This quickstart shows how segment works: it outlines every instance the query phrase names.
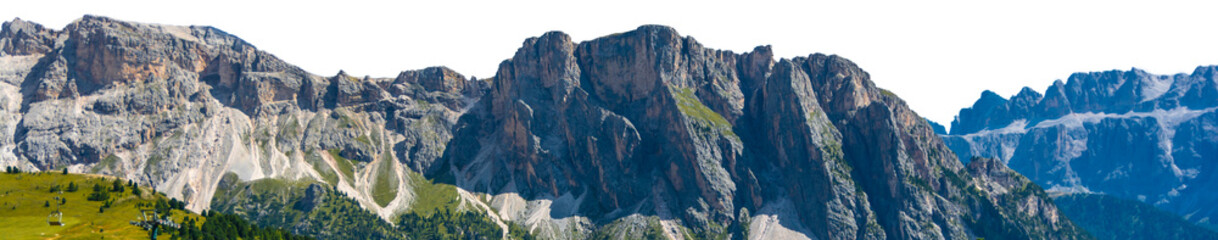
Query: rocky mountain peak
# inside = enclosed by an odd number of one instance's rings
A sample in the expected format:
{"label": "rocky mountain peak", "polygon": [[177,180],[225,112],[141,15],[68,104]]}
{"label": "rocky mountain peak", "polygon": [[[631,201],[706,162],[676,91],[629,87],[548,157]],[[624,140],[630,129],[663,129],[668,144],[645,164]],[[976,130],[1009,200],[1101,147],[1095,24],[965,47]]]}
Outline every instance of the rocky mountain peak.
{"label": "rocky mountain peak", "polygon": [[[565,216],[586,216],[589,222],[614,226],[634,214],[659,216],[663,225],[694,225],[697,232],[730,232],[722,226],[740,223],[738,211],[798,220],[794,224],[771,225],[766,237],[796,236],[780,232],[795,232],[818,238],[858,237],[865,238],[905,238],[965,236],[966,230],[939,223],[939,230],[927,231],[915,223],[957,218],[943,212],[962,211],[959,205],[924,202],[926,196],[950,193],[966,186],[943,183],[943,171],[969,175],[936,135],[930,125],[891,93],[874,86],[866,72],[844,57],[820,54],[791,59],[775,59],[768,45],[743,54],[705,48],[691,37],[681,37],[674,29],[658,26],[644,27],[575,44],[565,34],[554,32],[526,40],[512,59],[502,62],[489,93],[460,120],[442,160],[428,170],[429,176],[456,176],[456,184],[467,190],[495,196],[493,202],[514,206],[554,206],[549,209],[523,208],[499,213],[510,219],[527,217],[532,211],[549,211],[555,222],[538,225],[543,232],[552,232],[573,221]],[[911,179],[923,179],[929,192],[918,191]]]}
{"label": "rocky mountain peak", "polygon": [[644,100],[650,97],[663,86],[690,87],[694,84],[681,81],[688,79],[678,76],[683,73],[681,67],[683,41],[672,28],[654,25],[646,25],[631,31],[599,38],[580,44],[578,53],[582,60],[581,65],[591,67],[582,70],[589,76],[590,91],[613,104]]}
{"label": "rocky mountain peak", "polygon": [[39,24],[16,18],[11,21],[4,22],[0,27],[0,56],[11,55],[24,55],[47,54],[54,48],[56,43],[60,41],[61,33],[52,29],[46,28]]}
{"label": "rocky mountain peak", "polygon": [[[1196,67],[1191,75],[1198,76],[1213,76],[1218,73],[1218,65],[1213,65],[1209,66],[1200,66]],[[1218,79],[1218,78],[1215,78],[1211,77],[1208,79]]]}
{"label": "rocky mountain peak", "polygon": [[1030,103],[1034,104],[1039,102],[1043,98],[1042,94],[1028,87],[1024,87],[1010,100],[1015,101],[1019,101],[1023,103]]}
{"label": "rocky mountain peak", "polygon": [[990,109],[1004,105],[1009,102],[1008,100],[994,92],[987,90],[981,93],[981,97],[974,104],[975,109]]}
{"label": "rocky mountain peak", "polygon": [[442,66],[437,67],[429,67],[421,70],[409,71],[403,71],[395,78],[394,82],[402,82],[420,85],[427,91],[438,91],[454,93],[461,93],[466,87],[468,80],[462,75],[453,70]]}
{"label": "rocky mountain peak", "polygon": [[[575,45],[567,34],[561,32],[554,31],[546,33],[540,37],[529,38],[510,60],[500,65],[496,78],[494,92],[503,92],[502,96],[526,96],[533,92],[546,92],[550,101],[560,101],[580,84],[579,78],[580,70],[576,65],[574,54]],[[499,79],[499,76],[514,76],[510,78]]]}
{"label": "rocky mountain peak", "polygon": [[969,108],[962,110],[952,123],[952,128],[953,133],[966,132],[972,132],[989,127],[993,127],[1002,123],[992,123],[986,122],[978,123],[973,118],[993,118],[999,121],[1005,121],[1009,114],[1008,100],[994,92],[988,90],[981,92],[981,97]]}

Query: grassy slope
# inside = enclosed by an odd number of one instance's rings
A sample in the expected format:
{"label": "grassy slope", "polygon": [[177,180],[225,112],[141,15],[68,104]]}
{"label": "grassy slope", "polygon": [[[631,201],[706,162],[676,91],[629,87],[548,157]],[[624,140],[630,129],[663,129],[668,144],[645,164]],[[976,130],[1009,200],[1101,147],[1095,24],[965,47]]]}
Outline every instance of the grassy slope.
{"label": "grassy slope", "polygon": [[428,179],[417,173],[413,172],[407,173],[411,179],[417,197],[410,207],[410,211],[421,216],[428,217],[437,212],[443,211],[446,209],[450,211],[457,211],[460,204],[455,186],[442,183],[437,183],[432,179]]}
{"label": "grassy slope", "polygon": [[398,193],[398,185],[399,181],[396,171],[394,171],[394,160],[391,155],[389,155],[387,151],[378,163],[379,165],[375,174],[375,181],[373,182],[372,197],[377,204],[382,207],[387,206],[391,201],[395,199]]}
{"label": "grassy slope", "polygon": [[[150,195],[152,191],[145,189],[143,196],[133,196],[130,189],[120,194],[112,193],[113,205],[102,213],[97,213],[103,202],[86,201],[86,197],[92,190],[94,183],[106,186],[115,178],[107,178],[75,174],[63,175],[59,173],[26,173],[22,174],[0,174],[0,227],[1,239],[102,239],[148,239],[147,231],[130,224],[129,221],[136,220],[140,215],[137,203],[153,204],[156,199],[165,199],[163,195]],[[47,191],[54,185],[66,186],[71,181],[80,186],[77,192],[63,192],[67,202],[61,208],[66,226],[49,226],[46,218],[55,208],[54,197],[58,195]],[[199,215],[173,209],[171,216],[176,221],[180,221],[185,216],[202,219]],[[50,207],[43,207],[47,201],[52,202]]]}
{"label": "grassy slope", "polygon": [[328,152],[337,164],[340,171],[349,181],[353,182],[355,181],[354,172],[355,172],[352,160],[347,159],[339,155],[340,149],[329,149]]}

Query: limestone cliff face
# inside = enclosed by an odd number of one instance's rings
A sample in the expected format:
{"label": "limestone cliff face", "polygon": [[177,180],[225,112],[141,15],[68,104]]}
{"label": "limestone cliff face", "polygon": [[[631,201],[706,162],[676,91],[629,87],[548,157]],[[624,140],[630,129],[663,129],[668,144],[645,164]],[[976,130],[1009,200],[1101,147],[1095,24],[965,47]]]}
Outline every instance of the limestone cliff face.
{"label": "limestone cliff face", "polygon": [[999,159],[1039,184],[1059,191],[1104,193],[1117,197],[1145,202],[1185,217],[1193,222],[1214,227],[1211,219],[1218,218],[1218,210],[1211,203],[1218,201],[1213,176],[1218,167],[1218,142],[1214,137],[1218,103],[1218,66],[1201,66],[1191,74],[1155,75],[1137,69],[1074,74],[1064,83],[1058,81],[1048,87],[1044,95],[1027,88],[1009,100],[987,91],[971,108],[963,109],[952,125],[952,135],[944,136],[947,142],[960,157],[977,156]]}
{"label": "limestone cliff face", "polygon": [[527,40],[513,57],[501,63],[495,77],[476,81],[442,67],[403,72],[394,78],[357,77],[341,72],[333,76],[312,75],[215,28],[153,25],[87,16],[58,31],[19,20],[5,23],[0,35],[0,164],[45,170],[62,168],[131,178],[188,201],[193,209],[249,203],[211,197],[222,182],[274,179],[303,182],[313,191],[326,184],[358,200],[362,206],[387,218],[411,209],[426,178],[457,186],[459,210],[481,211],[497,221],[518,222],[540,237],[562,239],[603,235],[637,239],[645,228],[658,227],[668,238],[859,239],[1087,238],[1059,214],[1036,185],[997,164],[963,166],[926,122],[894,95],[873,85],[867,73],[845,58],[820,54],[775,61],[768,45],[743,54],[710,49],[668,27],[650,26],[577,44],[560,31]]}
{"label": "limestone cliff face", "polygon": [[339,188],[386,218],[408,208],[411,199],[409,169],[422,169],[439,157],[452,134],[449,130],[460,113],[488,87],[484,81],[470,81],[454,71],[440,67],[404,72],[397,78],[356,78],[341,72],[331,77],[313,75],[216,28],[171,26],[125,22],[103,17],[87,16],[58,31],[20,20],[5,23],[0,39],[2,110],[3,164],[30,169],[60,169],[123,176],[189,201],[190,209],[208,209],[220,178],[231,171],[245,181],[264,178],[315,179]]}
{"label": "limestone cliff face", "polygon": [[989,189],[989,172],[967,171],[926,122],[892,94],[874,86],[865,72],[844,58],[819,54],[775,61],[767,46],[742,54],[704,48],[693,39],[661,26],[644,26],[635,30],[575,44],[565,34],[553,32],[526,41],[513,58],[502,63],[490,92],[461,119],[439,167],[428,173],[438,177],[452,174],[463,189],[491,195],[492,206],[504,217],[539,229],[543,235],[558,236],[572,222],[612,229],[635,215],[657,215],[670,238],[723,234],[760,238],[871,239],[951,238],[960,239],[1001,235],[1070,239],[1086,235],[1057,214],[1047,198],[1026,195],[1033,208],[1053,213],[1045,216],[1016,211],[998,201],[1006,193]]}

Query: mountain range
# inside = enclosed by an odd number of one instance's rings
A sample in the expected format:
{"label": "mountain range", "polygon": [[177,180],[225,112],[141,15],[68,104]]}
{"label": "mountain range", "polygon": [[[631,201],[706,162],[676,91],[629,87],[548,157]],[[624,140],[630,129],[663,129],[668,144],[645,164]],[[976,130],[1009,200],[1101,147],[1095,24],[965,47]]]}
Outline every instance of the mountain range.
{"label": "mountain range", "polygon": [[1156,75],[1137,69],[1072,74],[1065,83],[1056,80],[1043,94],[1027,87],[1009,100],[986,90],[971,108],[963,109],[951,125],[951,135],[944,135],[944,141],[960,156],[978,156],[1000,159],[1013,169],[1049,190],[1073,193],[1099,193],[1149,204],[1179,215],[1194,223],[1214,228],[1214,219],[1218,219],[1218,193],[1218,180],[1213,173],[1218,170],[1218,138],[1215,134],[1218,116],[1218,66],[1200,66],[1190,74]]}
{"label": "mountain range", "polygon": [[[321,238],[358,237],[316,223],[372,215],[385,221],[360,226],[406,225],[405,214],[457,211],[485,216],[501,227],[506,238],[518,226],[531,235],[547,239],[595,238],[902,239],[1091,239],[1090,235],[1065,217],[1039,185],[1046,175],[1007,169],[1008,157],[978,158],[949,148],[962,139],[943,141],[932,126],[892,93],[874,85],[868,73],[843,56],[819,54],[776,60],[768,45],[742,53],[711,49],[669,27],[651,25],[578,43],[562,32],[550,32],[525,40],[514,56],[502,62],[493,78],[473,79],[443,67],[404,71],[394,78],[358,77],[342,72],[327,77],[310,73],[221,30],[204,26],[174,26],[131,22],[86,15],[58,31],[18,19],[3,23],[0,43],[0,165],[45,171],[58,169],[123,177],[186,201],[188,210],[216,210]],[[1161,91],[1163,82],[1145,83],[1137,91],[1176,101],[1155,101],[1153,107],[1203,105],[1215,86],[1210,82],[1189,85],[1190,77],[1176,77],[1168,86],[1186,85],[1197,91]],[[368,214],[332,215],[324,212],[335,197],[358,204]],[[976,123],[963,116],[952,133],[1005,125],[1001,119]],[[1188,165],[1166,175],[1192,181],[1203,168]],[[1049,119],[1098,108],[1102,103],[1077,100],[1078,107]],[[404,233],[385,230],[374,238],[406,238]],[[1176,131],[1175,137],[1213,137]],[[1119,126],[1158,123],[1118,122]],[[1097,185],[1068,185],[1099,190]],[[1144,109],[1140,101],[1127,109]]]}

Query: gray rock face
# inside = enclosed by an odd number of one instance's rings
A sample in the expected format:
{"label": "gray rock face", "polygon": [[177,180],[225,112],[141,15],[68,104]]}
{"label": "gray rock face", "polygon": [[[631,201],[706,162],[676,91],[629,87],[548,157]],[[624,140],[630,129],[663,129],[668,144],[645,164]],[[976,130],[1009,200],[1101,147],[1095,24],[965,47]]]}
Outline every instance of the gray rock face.
{"label": "gray rock face", "polygon": [[[988,179],[1001,178],[1027,185],[1027,181],[1007,169],[1002,176],[984,177],[993,173],[967,171],[927,124],[893,94],[875,87],[866,73],[844,58],[819,54],[774,62],[768,46],[743,54],[708,49],[666,27],[645,25],[636,30],[575,44],[565,34],[553,32],[527,40],[513,58],[501,64],[493,86],[484,98],[460,119],[443,161],[430,175],[455,176],[458,187],[494,196],[492,202],[508,202],[515,195],[531,203],[516,212],[510,204],[498,204],[502,214],[542,229],[558,227],[535,223],[531,213],[549,211],[549,218],[586,217],[590,223],[617,226],[636,214],[660,216],[661,223],[687,226],[697,234],[737,234],[757,238],[874,239],[970,238],[981,236],[1024,236],[1030,238],[1078,238],[1086,235],[1058,215],[1046,197],[1019,195],[1030,204],[999,205],[1006,192],[988,186],[1012,186],[1016,183],[995,183]],[[1026,206],[1051,215],[1028,215],[1009,206]],[[533,206],[549,204],[550,208],[579,209],[560,212]],[[680,231],[665,231],[669,237],[682,236]],[[721,226],[749,226],[733,230]]]}
{"label": "gray rock face", "polygon": [[[88,15],[59,31],[18,20],[6,23],[0,33],[0,78],[4,95],[0,120],[4,127],[0,159],[4,165],[46,170],[64,168],[74,171],[114,175],[132,179],[188,201],[195,211],[208,208],[214,190],[224,173],[236,173],[244,181],[264,178],[309,179],[334,185],[386,218],[408,207],[411,193],[405,189],[375,189],[372,184],[397,181],[389,186],[408,186],[409,178],[399,177],[399,170],[424,168],[441,156],[456,117],[480,95],[487,83],[471,81],[443,67],[403,72],[400,78],[355,78],[342,73],[332,77],[314,76],[216,28],[169,26],[126,22]],[[391,203],[374,202],[371,196],[388,194]]]}
{"label": "gray rock face", "polygon": [[[768,45],[743,54],[710,49],[668,27],[650,26],[577,44],[560,31],[528,39],[512,58],[501,63],[495,77],[475,81],[442,66],[403,72],[394,78],[353,77],[344,72],[328,77],[310,74],[217,29],[141,24],[88,15],[58,32],[20,21],[5,23],[0,35],[0,127],[0,164],[28,169],[59,169],[122,176],[188,201],[190,209],[207,209],[218,185],[235,186],[232,181],[282,182],[286,187],[264,191],[301,192],[303,200],[287,206],[303,212],[316,206],[333,188],[387,219],[410,209],[419,192],[420,175],[457,187],[457,209],[484,212],[494,220],[518,222],[543,238],[570,239],[609,233],[625,239],[647,232],[638,228],[658,226],[668,238],[957,239],[1009,236],[1052,239],[1086,238],[1045,199],[1039,188],[998,164],[976,161],[967,169],[937,136],[930,125],[889,92],[875,87],[867,73],[845,58],[820,54],[775,61]],[[233,196],[255,198],[261,190],[248,188]],[[240,202],[222,198],[217,204]]]}
{"label": "gray rock face", "polygon": [[960,157],[977,156],[998,158],[1039,184],[1061,191],[1094,192],[1141,201],[1181,215],[1194,222],[1210,226],[1218,211],[1211,203],[1218,201],[1213,176],[1218,164],[1218,146],[1214,138],[1218,104],[1218,78],[1214,75],[1216,66],[1202,66],[1192,73],[1169,76],[1149,74],[1139,70],[1073,74],[1065,85],[1059,81],[1050,86],[1043,97],[1027,89],[1009,100],[996,96],[985,96],[969,109],[964,109],[953,125],[952,134],[944,139]]}
{"label": "gray rock face", "polygon": [[46,54],[52,51],[61,40],[62,42],[63,33],[45,28],[38,24],[22,20],[17,18],[0,26],[0,44],[0,56]]}

